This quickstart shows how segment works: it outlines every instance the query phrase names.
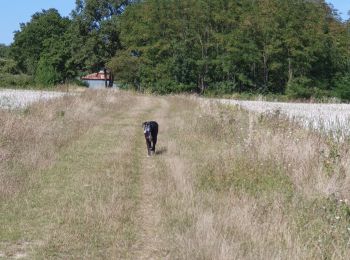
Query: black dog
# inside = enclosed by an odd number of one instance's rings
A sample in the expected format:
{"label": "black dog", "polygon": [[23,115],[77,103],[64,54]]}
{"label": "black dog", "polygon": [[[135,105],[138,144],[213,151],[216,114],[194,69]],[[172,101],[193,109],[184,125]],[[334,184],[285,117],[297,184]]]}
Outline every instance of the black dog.
{"label": "black dog", "polygon": [[149,156],[155,153],[155,147],[157,142],[158,128],[158,123],[154,121],[147,121],[142,124],[143,130],[144,128],[144,133],[146,141],[148,153],[148,157]]}

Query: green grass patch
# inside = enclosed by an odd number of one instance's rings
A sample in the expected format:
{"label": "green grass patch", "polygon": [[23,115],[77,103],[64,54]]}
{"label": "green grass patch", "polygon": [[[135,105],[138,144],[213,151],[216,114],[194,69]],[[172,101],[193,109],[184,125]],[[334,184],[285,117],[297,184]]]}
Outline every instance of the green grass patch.
{"label": "green grass patch", "polygon": [[292,183],[281,166],[277,165],[274,161],[253,161],[243,158],[234,159],[228,170],[221,171],[219,166],[220,162],[211,162],[204,165],[199,175],[197,187],[202,190],[214,190],[218,192],[225,192],[229,190],[233,190],[238,193],[246,193],[252,196],[257,197],[270,194],[278,193],[288,197],[292,195],[294,190]]}
{"label": "green grass patch", "polygon": [[35,84],[34,79],[32,76],[24,74],[17,74],[17,75],[6,73],[0,73],[0,88],[30,88],[34,86]]}
{"label": "green grass patch", "polygon": [[350,207],[344,202],[331,197],[325,198],[319,197],[312,200],[306,200],[305,198],[301,198],[297,201],[295,201],[291,211],[290,212],[290,217],[294,219],[296,226],[297,232],[305,243],[306,247],[317,253],[314,257],[321,259],[331,259],[340,257],[344,252],[340,251],[336,252],[340,248],[344,249],[348,248],[350,239]]}

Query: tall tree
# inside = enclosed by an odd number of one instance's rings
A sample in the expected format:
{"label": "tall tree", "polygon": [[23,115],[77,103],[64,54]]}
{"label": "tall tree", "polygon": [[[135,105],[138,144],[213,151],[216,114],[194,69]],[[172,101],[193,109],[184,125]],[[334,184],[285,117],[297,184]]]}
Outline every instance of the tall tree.
{"label": "tall tree", "polygon": [[95,71],[102,68],[114,55],[116,51],[120,48],[119,35],[118,17],[132,1],[128,0],[77,0],[75,9],[72,13],[72,17],[73,21],[68,33],[70,39],[71,57],[67,62],[67,66],[71,71],[75,68],[79,71]]}
{"label": "tall tree", "polygon": [[15,32],[14,41],[11,47],[11,55],[18,63],[19,68],[25,73],[34,74],[44,48],[44,42],[52,38],[62,37],[70,24],[70,20],[67,18],[62,18],[56,9],[49,9],[34,14],[29,22],[25,24],[21,24],[19,31]]}
{"label": "tall tree", "polygon": [[0,58],[7,58],[9,57],[10,47],[5,45],[6,44],[0,44]]}
{"label": "tall tree", "polygon": [[[335,11],[323,0],[308,1],[304,0],[281,1],[277,0],[261,0],[257,1],[245,0],[236,1],[230,0],[185,0],[170,1],[160,0],[145,0],[127,8],[120,18],[120,31],[122,50],[119,50],[112,63],[117,65],[119,57],[123,63],[129,58],[133,63],[137,60],[140,84],[155,91],[177,91],[177,85],[187,85],[188,89],[204,91],[221,88],[225,91],[252,91],[284,93],[287,88],[296,90],[301,89],[312,94],[316,86],[330,92],[332,86],[332,82],[336,75],[345,71],[348,58],[349,35],[346,34],[346,26],[338,17]],[[125,69],[122,75],[126,75]]]}

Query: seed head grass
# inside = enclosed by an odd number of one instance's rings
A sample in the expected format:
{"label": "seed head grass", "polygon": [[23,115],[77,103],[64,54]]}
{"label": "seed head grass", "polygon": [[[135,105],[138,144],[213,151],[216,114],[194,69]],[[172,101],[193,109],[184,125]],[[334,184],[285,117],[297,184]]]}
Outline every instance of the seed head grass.
{"label": "seed head grass", "polygon": [[[171,259],[346,259],[350,253],[350,214],[349,201],[350,169],[349,142],[307,128],[279,113],[257,113],[235,106],[204,101],[195,97],[181,96],[158,97],[132,94],[125,92],[89,92],[34,104],[25,109],[13,111],[0,111],[1,128],[0,137],[0,180],[1,208],[0,253],[8,257],[56,258]],[[147,159],[140,121],[155,119],[160,125],[157,155]]]}

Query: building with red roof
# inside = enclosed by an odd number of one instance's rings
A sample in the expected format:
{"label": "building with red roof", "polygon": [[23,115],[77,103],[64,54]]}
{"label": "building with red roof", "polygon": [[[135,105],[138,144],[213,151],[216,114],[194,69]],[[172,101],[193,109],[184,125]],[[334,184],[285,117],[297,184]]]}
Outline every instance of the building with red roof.
{"label": "building with red roof", "polygon": [[107,70],[102,70],[96,73],[89,74],[85,76],[81,77],[81,80],[87,83],[90,89],[91,88],[101,88],[110,87],[114,86],[113,77],[113,75]]}

